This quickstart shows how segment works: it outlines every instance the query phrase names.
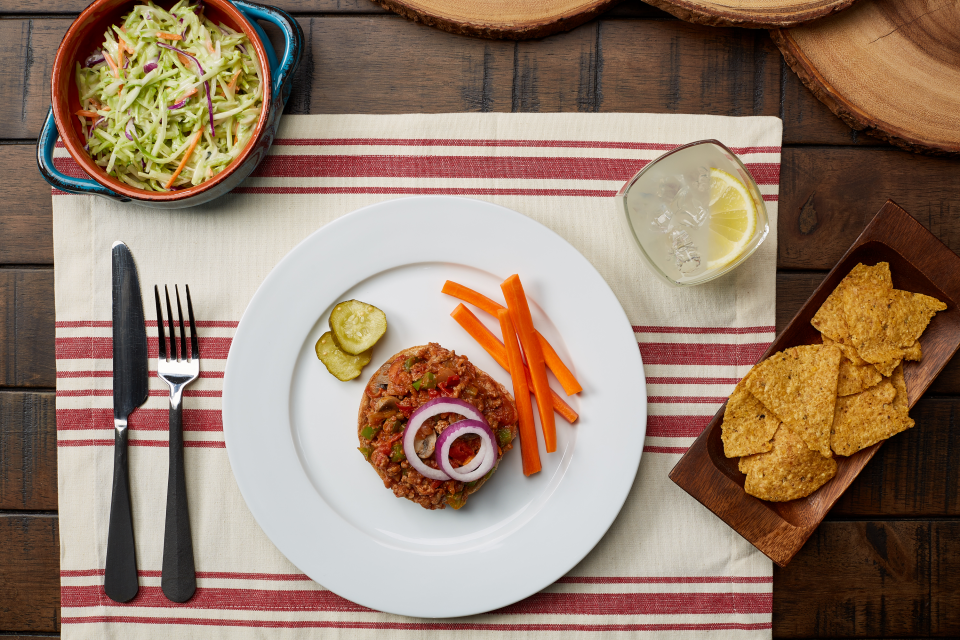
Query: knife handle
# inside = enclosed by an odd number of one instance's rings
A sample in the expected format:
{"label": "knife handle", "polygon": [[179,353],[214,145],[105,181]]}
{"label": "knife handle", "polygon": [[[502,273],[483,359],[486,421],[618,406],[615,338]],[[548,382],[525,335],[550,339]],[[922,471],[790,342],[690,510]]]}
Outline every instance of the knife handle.
{"label": "knife handle", "polygon": [[196,583],[191,531],[188,512],[182,429],[182,400],[171,398],[169,417],[169,463],[167,497],[161,582],[162,591],[169,600],[179,603],[185,602],[192,597],[196,589]]}
{"label": "knife handle", "polygon": [[138,584],[137,569],[128,475],[128,458],[127,453],[128,429],[115,429],[114,469],[104,581],[104,589],[107,596],[118,602],[128,602],[138,594]]}

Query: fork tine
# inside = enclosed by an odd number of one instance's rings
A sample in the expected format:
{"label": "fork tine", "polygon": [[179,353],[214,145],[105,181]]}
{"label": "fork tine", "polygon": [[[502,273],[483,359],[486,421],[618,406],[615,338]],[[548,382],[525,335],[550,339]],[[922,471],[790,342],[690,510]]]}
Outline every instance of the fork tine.
{"label": "fork tine", "polygon": [[180,342],[182,357],[182,361],[186,362],[188,360],[187,353],[187,347],[185,330],[181,302],[179,296],[179,291],[177,285],[175,285],[175,294],[177,302],[179,320],[180,330]]}
{"label": "fork tine", "polygon": [[188,310],[188,314],[191,330],[191,359],[196,361],[199,357],[198,340],[196,330],[196,326],[190,293],[189,286],[185,284],[186,295]]}
{"label": "fork tine", "polygon": [[165,284],[165,289],[167,313],[169,321],[170,345],[170,350],[171,360],[175,360],[179,361],[179,354],[176,339],[175,323],[172,313],[171,303],[168,288]]}
{"label": "fork tine", "polygon": [[155,297],[157,317],[158,335],[158,359],[167,360],[166,349],[166,340],[162,310],[159,293],[158,286],[155,285]]}

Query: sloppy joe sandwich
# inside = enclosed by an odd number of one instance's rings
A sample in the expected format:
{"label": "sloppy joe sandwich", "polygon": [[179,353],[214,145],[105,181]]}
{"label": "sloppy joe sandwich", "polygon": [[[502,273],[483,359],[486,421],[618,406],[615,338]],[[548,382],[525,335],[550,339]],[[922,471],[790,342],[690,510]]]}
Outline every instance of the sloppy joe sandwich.
{"label": "sloppy joe sandwich", "polygon": [[459,508],[493,475],[503,455],[512,448],[518,433],[518,414],[513,397],[504,387],[474,365],[464,356],[431,343],[406,349],[389,358],[372,376],[364,390],[358,415],[359,450],[378,474],[386,487],[398,497],[406,498],[428,509]]}

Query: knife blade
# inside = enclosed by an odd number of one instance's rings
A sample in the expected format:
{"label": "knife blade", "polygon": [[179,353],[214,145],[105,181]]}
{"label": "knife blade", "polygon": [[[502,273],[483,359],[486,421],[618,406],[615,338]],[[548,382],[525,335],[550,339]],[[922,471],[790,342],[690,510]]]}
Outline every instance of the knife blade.
{"label": "knife blade", "polygon": [[128,416],[148,398],[148,353],[140,284],[132,254],[124,242],[116,241],[112,247],[113,402],[114,408],[115,442],[114,469],[104,582],[104,589],[108,597],[117,602],[126,602],[134,598],[138,591],[138,583],[129,484],[127,449],[128,441]]}

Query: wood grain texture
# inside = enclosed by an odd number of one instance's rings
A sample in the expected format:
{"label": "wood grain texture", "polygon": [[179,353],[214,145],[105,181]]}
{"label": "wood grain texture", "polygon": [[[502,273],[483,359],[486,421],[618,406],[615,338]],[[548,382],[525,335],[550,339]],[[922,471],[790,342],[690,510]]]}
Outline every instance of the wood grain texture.
{"label": "wood grain texture", "polygon": [[654,21],[613,20],[600,22],[599,37],[601,50],[598,58],[597,85],[600,97],[599,110],[607,112],[641,112],[696,113],[734,116],[779,115],[779,89],[780,69],[779,56],[765,32],[728,29],[711,29],[678,21]]}
{"label": "wood grain texture", "polygon": [[50,76],[55,53],[71,22],[63,19],[30,19],[0,20],[0,76],[0,99],[7,107],[0,112],[0,139],[31,139],[37,137],[50,104]]}
{"label": "wood grain texture", "polygon": [[0,629],[10,632],[24,631],[59,632],[60,607],[58,518],[54,515],[24,515],[0,514]]}
{"label": "wood grain texture", "polygon": [[704,25],[757,28],[784,27],[798,25],[825,17],[843,10],[853,4],[856,0],[656,0],[645,0],[651,4],[683,20]]}
{"label": "wood grain texture", "polygon": [[778,229],[778,267],[788,269],[831,269],[853,242],[886,199],[893,199],[953,250],[960,251],[960,160],[926,157],[890,149],[812,148],[784,148],[782,157]]}
{"label": "wood grain texture", "polygon": [[55,394],[51,392],[28,392],[2,390],[0,394],[0,470],[0,510],[56,510],[58,506],[57,499],[57,441],[55,414]]}
{"label": "wood grain texture", "polygon": [[605,12],[620,0],[529,0],[525,3],[512,0],[373,0],[383,7],[413,21],[444,30],[454,34],[494,39],[523,40],[545,37],[572,29]]}
{"label": "wood grain texture", "polygon": [[910,151],[938,154],[960,154],[960,94],[955,90],[960,83],[960,47],[955,36],[960,30],[960,4],[947,0],[875,0],[857,4],[848,11],[805,26],[772,31],[772,36],[784,55],[785,60],[817,97],[850,126],[869,133]]}
{"label": "wood grain texture", "polygon": [[52,387],[55,380],[54,339],[55,332],[53,310],[49,303],[53,296],[53,269],[2,269],[0,273],[0,347],[0,385],[12,387]]}
{"label": "wood grain texture", "polygon": [[7,203],[0,218],[0,264],[53,264],[51,189],[36,169],[36,148],[32,145],[0,145],[0,174],[7,176],[16,176],[15,180],[0,180],[0,202]]}
{"label": "wood grain texture", "polygon": [[784,638],[843,637],[913,637],[924,636],[955,637],[960,626],[960,521],[900,521],[823,522],[788,568],[774,568],[773,635]]}

